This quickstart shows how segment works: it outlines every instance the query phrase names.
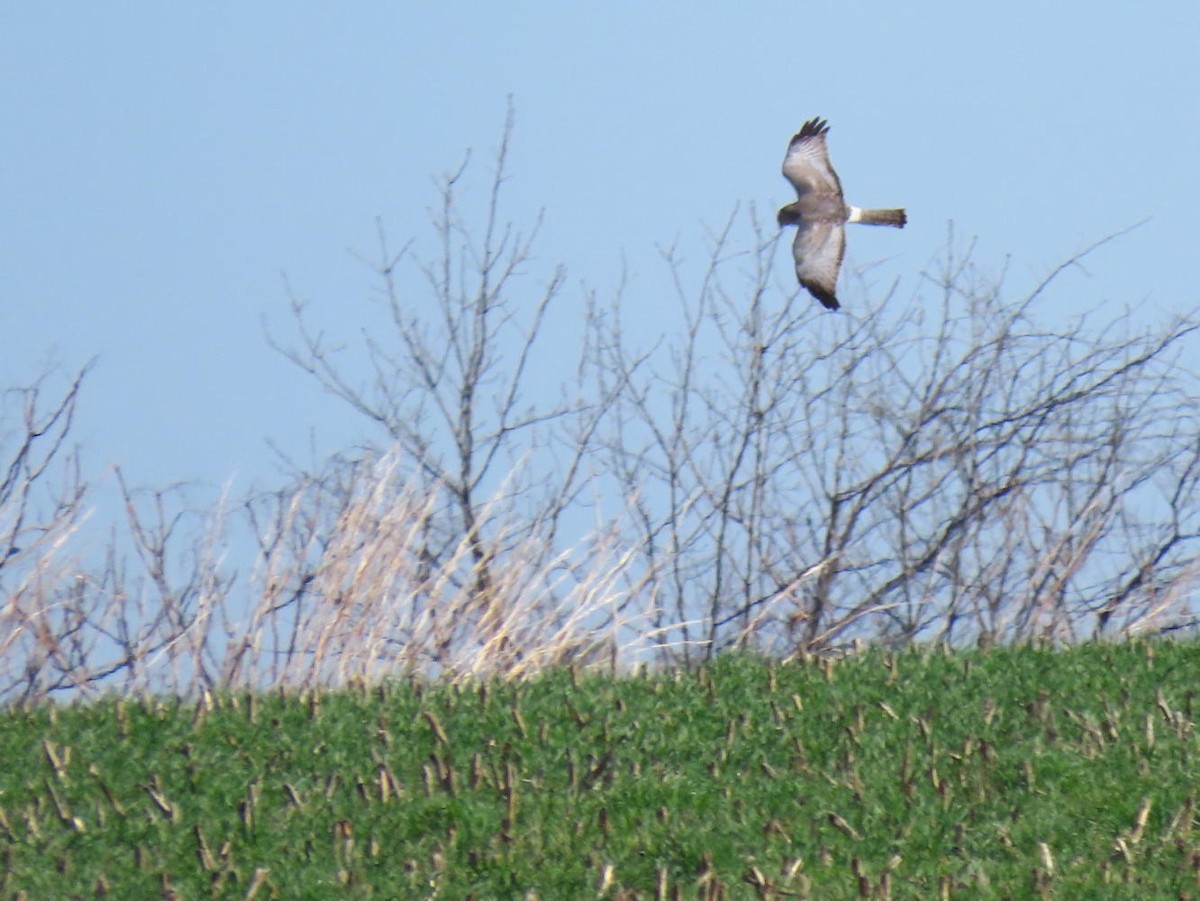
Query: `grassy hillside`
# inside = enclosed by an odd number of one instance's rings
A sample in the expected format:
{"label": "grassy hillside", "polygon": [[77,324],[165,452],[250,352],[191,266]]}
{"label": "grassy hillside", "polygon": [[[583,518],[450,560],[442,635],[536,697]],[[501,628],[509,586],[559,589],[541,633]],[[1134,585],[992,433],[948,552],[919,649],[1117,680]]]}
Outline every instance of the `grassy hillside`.
{"label": "grassy hillside", "polygon": [[526,683],[444,687],[397,684],[348,692],[212,698],[204,702],[123,701],[0,712],[0,843],[3,847],[2,897],[233,898],[615,898],[1106,897],[1200,897],[1200,831],[1195,828],[1200,759],[1193,722],[1200,679],[1200,648],[1186,643],[971,652],[872,654],[846,661],[775,664],[733,655],[702,671],[614,679],[560,671]]}

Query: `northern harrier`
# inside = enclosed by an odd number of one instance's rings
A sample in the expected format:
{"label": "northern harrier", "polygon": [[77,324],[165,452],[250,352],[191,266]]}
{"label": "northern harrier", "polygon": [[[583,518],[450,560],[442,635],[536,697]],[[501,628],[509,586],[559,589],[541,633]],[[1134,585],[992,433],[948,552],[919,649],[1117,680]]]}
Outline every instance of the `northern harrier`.
{"label": "northern harrier", "polygon": [[828,124],[819,117],[806,122],[791,140],[782,167],[783,174],[796,190],[799,199],[779,209],[777,220],[780,226],[795,225],[799,227],[793,245],[796,274],[800,283],[829,310],[840,308],[835,292],[845,244],[844,224],[848,222],[901,228],[907,223],[904,209],[860,209],[845,203],[840,181],[830,162],[826,142]]}

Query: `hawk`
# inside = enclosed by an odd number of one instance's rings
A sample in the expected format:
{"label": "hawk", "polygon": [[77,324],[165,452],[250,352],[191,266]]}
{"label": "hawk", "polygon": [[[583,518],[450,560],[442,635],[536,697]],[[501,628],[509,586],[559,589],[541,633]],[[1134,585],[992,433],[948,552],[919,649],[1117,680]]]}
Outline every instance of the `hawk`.
{"label": "hawk", "polygon": [[840,307],[835,292],[845,244],[844,224],[848,222],[903,228],[907,221],[905,209],[860,209],[845,202],[840,181],[829,160],[826,139],[829,128],[827,122],[819,118],[808,120],[791,140],[782,165],[782,174],[796,189],[798,200],[779,209],[777,220],[780,226],[797,225],[798,231],[792,246],[798,281],[827,309],[835,310]]}

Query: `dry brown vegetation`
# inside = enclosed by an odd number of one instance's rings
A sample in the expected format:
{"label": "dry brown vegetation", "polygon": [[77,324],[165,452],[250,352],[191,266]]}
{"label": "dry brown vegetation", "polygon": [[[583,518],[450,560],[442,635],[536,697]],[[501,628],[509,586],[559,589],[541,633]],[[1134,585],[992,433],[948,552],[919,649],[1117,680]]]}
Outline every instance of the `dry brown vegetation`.
{"label": "dry brown vegetation", "polygon": [[[0,694],[7,701],[105,689],[192,692],[223,686],[298,687],[416,672],[434,676],[523,675],[556,663],[692,662],[743,645],[775,655],[826,652],[849,643],[1072,641],[1177,630],[1193,624],[1200,514],[1200,417],[1196,373],[1182,364],[1197,321],[1190,315],[1141,330],[1128,315],[1095,314],[1064,323],[1051,314],[1062,273],[1105,242],[1072,257],[1028,293],[981,274],[951,234],[939,265],[901,295],[898,287],[827,316],[775,272],[778,235],[761,231],[755,215],[733,215],[700,272],[666,251],[675,297],[587,296],[577,335],[554,334],[555,352],[574,339],[578,365],[568,374],[544,363],[547,317],[567,300],[561,267],[538,273],[532,252],[538,227],[524,234],[506,223],[502,205],[510,120],[483,203],[471,205],[467,165],[442,179],[429,258],[381,233],[375,272],[389,323],[348,356],[312,323],[308,303],[292,298],[290,336],[270,335],[272,346],[376,428],[377,444],[336,457],[274,489],[223,501],[197,518],[175,491],[134,491],[118,472],[129,526],[97,563],[77,550],[89,496],[68,436],[86,367],[55,394],[45,380],[6,394],[0,427]],[[628,334],[620,313],[632,302],[676,305],[679,327],[653,341]],[[230,541],[256,541],[254,571],[239,575],[226,562]]]}

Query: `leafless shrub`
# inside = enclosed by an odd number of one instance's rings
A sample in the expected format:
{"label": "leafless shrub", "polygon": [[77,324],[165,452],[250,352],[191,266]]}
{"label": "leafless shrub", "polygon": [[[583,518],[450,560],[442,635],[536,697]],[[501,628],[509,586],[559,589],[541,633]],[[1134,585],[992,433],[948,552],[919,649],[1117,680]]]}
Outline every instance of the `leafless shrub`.
{"label": "leafless shrub", "polygon": [[[381,457],[335,458],[319,473],[252,497],[235,508],[227,497],[209,510],[192,509],[182,486],[162,491],[133,490],[116,474],[126,507],[127,534],[113,541],[100,564],[53,569],[64,577],[35,583],[11,598],[6,616],[18,626],[0,654],[7,677],[2,698],[31,701],[68,692],[189,693],[237,687],[296,689],[411,673],[430,678],[519,677],[559,663],[619,667],[648,656],[654,632],[637,611],[646,601],[627,576],[632,555],[601,533],[570,551],[555,550],[543,530],[511,525],[504,491],[479,507],[477,521],[509,554],[481,592],[477,561],[468,537],[436,561],[429,554],[431,512],[445,501],[404,470],[395,451]],[[256,570],[238,581],[224,557],[238,520],[257,537]],[[120,556],[117,546],[132,545],[132,553]]]}
{"label": "leafless shrub", "polygon": [[[596,433],[624,384],[621,379],[589,394],[557,364],[548,379],[542,329],[561,294],[565,271],[556,266],[537,280],[531,273],[538,222],[526,235],[504,222],[501,205],[512,127],[510,109],[485,202],[470,215],[461,198],[468,162],[438,181],[439,205],[430,218],[437,245],[432,259],[418,257],[411,240],[394,249],[380,224],[378,258],[372,263],[387,326],[363,334],[359,359],[367,360],[367,374],[358,376],[338,345],[310,324],[307,304],[292,296],[293,339],[269,335],[270,344],[327,391],[377,426],[381,442],[355,462],[338,460],[318,477],[302,476],[303,490],[276,498],[270,516],[257,507],[268,596],[283,593],[258,611],[289,611],[284,667],[306,668],[333,640],[357,652],[338,652],[338,680],[355,667],[389,666],[425,672],[523,671],[538,659],[590,654],[574,636],[584,624],[619,624],[624,641],[635,641],[629,626],[646,602],[629,589],[642,581],[627,572],[629,554],[610,546],[611,524],[588,521],[585,509]],[[624,605],[597,618],[594,599],[619,595]],[[343,612],[336,618],[320,607],[333,603]],[[351,576],[341,555],[360,564]],[[617,592],[616,576],[629,576]]]}
{"label": "leafless shrub", "polygon": [[[244,638],[226,657],[222,682],[297,686],[335,684],[399,673],[454,677],[485,675],[521,676],[553,664],[571,662],[616,665],[648,635],[643,623],[630,613],[629,590],[620,584],[631,558],[604,535],[572,551],[556,551],[541,526],[531,530],[525,521],[513,526],[504,490],[476,509],[476,521],[508,554],[502,562],[478,558],[471,536],[459,532],[456,545],[430,535],[440,498],[405,477],[402,453],[394,452],[351,462],[339,459],[299,490],[263,497],[248,506],[261,540],[257,599],[249,627],[237,630]],[[486,590],[481,590],[480,568],[490,568]],[[433,541],[443,552],[436,560],[427,550]]]}
{"label": "leafless shrub", "polygon": [[29,386],[5,390],[0,397],[0,665],[0,696],[41,693],[52,670],[68,668],[73,654],[77,653],[77,622],[63,608],[41,606],[37,600],[47,594],[70,590],[71,560],[65,544],[83,520],[87,487],[81,475],[78,453],[70,443],[70,431],[89,363],[68,379],[64,388],[53,389],[54,371],[48,371]]}
{"label": "leafless shrub", "polygon": [[646,571],[676,621],[702,621],[680,629],[683,647],[701,647],[705,655],[742,642],[777,651],[818,651],[857,636],[892,643],[928,639],[990,643],[1035,638],[1065,639],[1143,630],[1181,614],[1192,599],[1200,521],[1200,419],[1194,375],[1180,367],[1180,354],[1195,322],[1181,318],[1147,334],[1134,333],[1128,314],[1095,326],[1086,319],[1050,328],[1039,308],[1053,302],[1055,278],[1096,248],[1074,256],[1025,297],[1008,297],[1002,279],[988,281],[948,242],[944,265],[907,303],[892,295],[834,317],[774,285],[771,262],[777,239],[760,234],[748,255],[731,248],[733,221],[714,241],[708,269],[694,289],[685,287],[685,271],[670,251],[683,323],[664,357],[636,374],[624,366],[631,353],[616,314],[592,324],[605,330],[592,361],[598,373],[619,372],[630,385],[619,399],[607,445],[611,471],[636,503],[635,518]]}
{"label": "leafless shrub", "polygon": [[181,487],[158,491],[131,491],[118,469],[115,476],[125,505],[127,530],[112,534],[99,560],[89,559],[89,543],[76,540],[70,554],[58,553],[36,569],[18,592],[9,595],[9,610],[19,614],[34,643],[0,648],[0,672],[12,673],[0,689],[0,698],[34,700],[62,693],[94,693],[105,690],[186,692],[215,685],[211,670],[218,650],[212,641],[211,622],[230,603],[233,580],[220,566],[221,509],[191,512],[184,503]]}

